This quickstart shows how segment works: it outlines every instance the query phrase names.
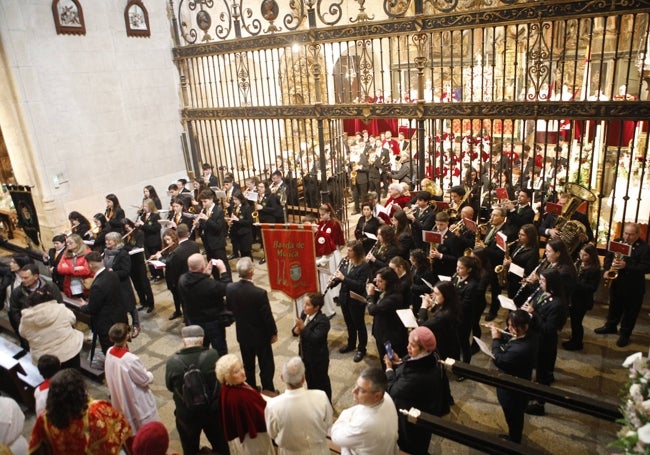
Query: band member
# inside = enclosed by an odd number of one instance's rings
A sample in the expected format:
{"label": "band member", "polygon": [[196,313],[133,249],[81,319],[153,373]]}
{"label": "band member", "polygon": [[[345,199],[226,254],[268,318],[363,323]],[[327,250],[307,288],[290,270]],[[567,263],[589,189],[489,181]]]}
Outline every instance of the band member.
{"label": "band member", "polygon": [[209,163],[202,163],[202,175],[204,183],[209,187],[219,187],[219,181],[217,177],[213,173],[213,166]]}
{"label": "band member", "polygon": [[470,347],[470,339],[474,317],[475,309],[478,301],[479,281],[479,270],[474,258],[462,256],[457,259],[456,273],[451,280],[458,293],[461,311],[462,316],[458,328],[458,336],[460,344],[463,362],[470,364],[472,353]]}
{"label": "band member", "polygon": [[[159,223],[160,217],[156,208],[153,200],[148,199],[143,202],[142,207],[143,213],[135,223],[136,227],[141,229],[144,233],[144,240],[145,256],[148,258],[161,249],[161,224]],[[160,281],[163,277],[163,272],[150,265],[149,269],[154,282]]]}
{"label": "band member", "polygon": [[594,294],[600,284],[601,270],[597,248],[590,244],[583,246],[579,253],[579,260],[577,263],[577,277],[576,288],[573,294],[569,311],[571,327],[571,336],[569,340],[562,343],[563,348],[571,351],[583,349],[583,340],[584,330],[582,322],[587,311],[593,308],[594,298]]}
{"label": "band member", "polygon": [[[341,255],[337,247],[344,245],[345,241],[343,231],[340,222],[336,219],[334,210],[330,204],[322,204],[319,208],[319,212],[320,218],[316,229],[315,240],[317,263],[323,270],[319,270],[320,288],[324,290],[328,287],[331,276],[336,272],[337,267],[341,260]],[[334,288],[331,295],[329,293],[325,295],[325,302],[323,308],[323,312],[329,317],[335,316],[335,305],[333,299],[339,290]]]}
{"label": "band member", "polygon": [[416,207],[412,210],[406,212],[407,217],[411,223],[411,227],[415,244],[415,248],[419,248],[427,251],[428,245],[422,239],[422,232],[432,230],[435,224],[435,209],[430,205],[431,195],[428,191],[419,191],[416,196]]}
{"label": "band member", "polygon": [[277,196],[282,206],[284,207],[286,203],[287,199],[287,188],[282,176],[282,174],[278,169],[272,173],[271,178],[272,182],[270,188],[271,193]]}
{"label": "band member", "polygon": [[620,335],[616,344],[620,347],[626,347],[630,342],[630,338],[642,305],[645,288],[645,274],[650,273],[650,248],[647,243],[640,239],[640,225],[633,223],[625,223],[623,231],[623,238],[618,240],[632,246],[631,255],[622,257],[611,252],[607,253],[604,264],[606,272],[605,279],[610,271],[617,271],[619,276],[615,279],[610,279],[610,302],[607,320],[603,326],[594,330],[596,334],[615,334],[620,322]]}
{"label": "band member", "polygon": [[[524,277],[531,274],[539,262],[539,248],[537,230],[533,224],[525,224],[519,229],[517,242],[510,247],[509,254],[510,259],[504,258],[503,264],[504,268],[509,269],[510,264],[514,263],[524,269]],[[521,277],[513,273],[509,272],[507,276],[508,290],[508,296],[512,299],[519,289],[521,284]]]}
{"label": "band member", "polygon": [[451,276],[455,273],[457,260],[462,254],[462,245],[458,237],[449,231],[449,215],[445,212],[438,212],[435,217],[435,231],[441,233],[442,243],[439,245],[432,245],[429,252],[429,258],[432,262],[433,270],[436,275]]}
{"label": "band member", "polygon": [[340,354],[355,351],[354,362],[360,362],[366,354],[367,342],[367,331],[364,318],[366,303],[352,297],[350,293],[353,292],[365,298],[365,285],[370,276],[370,268],[365,259],[365,255],[362,243],[357,240],[347,242],[346,259],[335,273],[334,278],[340,282],[339,301],[346,326],[348,336],[346,345],[339,349]]}
{"label": "band member", "polygon": [[415,316],[417,316],[422,303],[422,297],[431,292],[430,285],[434,284],[438,281],[438,277],[434,274],[429,261],[424,251],[420,249],[415,249],[410,252],[409,260],[412,266],[411,269],[411,300],[410,304]]}
{"label": "band member", "polygon": [[366,232],[376,237],[378,229],[380,224],[378,219],[373,216],[371,206],[369,202],[365,202],[361,204],[362,215],[359,219],[354,232],[355,234],[355,238],[363,244],[365,255],[369,252],[376,241],[373,239],[365,235]]}
{"label": "band member", "polygon": [[[466,194],[466,189],[462,186],[453,186],[450,190],[450,195],[451,199],[450,208],[459,214],[464,207],[469,206],[469,201],[468,203],[469,196],[465,198]],[[458,215],[450,220],[451,222],[455,222],[459,220]]]}
{"label": "band member", "polygon": [[[506,253],[498,247],[496,241],[497,233],[502,232],[507,236],[508,240],[513,236],[513,232],[507,224],[506,211],[503,207],[497,207],[492,210],[490,221],[490,228],[481,242],[477,246],[484,246],[492,264],[502,264]],[[500,305],[498,298],[502,290],[495,272],[490,270],[491,278],[490,284],[491,286],[491,303],[489,313],[484,320],[490,321],[496,318]]]}
{"label": "band member", "polygon": [[[257,186],[257,190],[259,196],[258,200],[255,204],[255,211],[257,211],[260,224],[261,223],[284,223],[284,215],[283,208],[277,195],[273,193],[269,190],[264,182],[260,182]],[[263,250],[263,238],[260,231],[258,233],[261,246]],[[259,264],[264,264],[266,260],[264,256],[259,262]]]}
{"label": "band member", "polygon": [[[173,204],[175,199],[179,199],[183,207],[183,211],[188,211],[192,205],[192,194],[188,192],[182,192],[178,184],[170,184],[168,188],[168,192],[171,198],[170,201],[170,208]],[[168,216],[171,221],[172,214],[171,210]],[[175,224],[180,224],[179,222]]]}
{"label": "band member", "polygon": [[[252,257],[252,227],[253,222],[252,217],[252,209],[242,192],[235,194],[233,198],[232,213],[228,219],[229,230],[228,230],[232,245],[233,254],[227,258],[230,260],[240,257]],[[224,183],[227,181],[224,178]]]}
{"label": "band member", "polygon": [[[539,287],[521,308],[533,316],[533,323],[539,335],[539,345],[536,366],[536,381],[544,385],[550,386],[554,381],[554,370],[557,354],[558,335],[565,323],[568,315],[568,307],[562,284],[562,278],[560,272],[554,268],[548,268],[540,272]],[[534,415],[545,415],[544,400],[535,400],[528,405],[525,412]]]}
{"label": "band member", "polygon": [[388,266],[390,259],[399,255],[399,246],[394,228],[391,226],[380,226],[377,235],[377,241],[370,252],[366,256],[366,260],[370,263],[372,272],[375,273],[380,269]]}
{"label": "band member", "polygon": [[[544,218],[538,230],[540,236],[544,236],[549,239],[560,238],[561,230],[555,228],[557,220],[557,215],[548,213]],[[593,242],[594,238],[593,233],[588,218],[583,214],[576,210],[571,217],[571,219],[580,222],[585,228],[586,234],[584,238],[580,238],[582,242]],[[567,193],[560,193],[558,197],[558,203],[563,206],[568,202],[571,196]]]}
{"label": "band member", "polygon": [[367,195],[369,186],[369,163],[367,154],[363,151],[363,147],[358,147],[359,152],[356,161],[351,161],[350,165],[351,169],[351,182],[354,204],[354,211],[353,215],[359,213],[360,209],[360,204]]}
{"label": "band member", "polygon": [[186,212],[187,208],[183,199],[179,197],[172,199],[171,210],[169,214],[170,227],[175,229],[179,224],[184,224],[191,226],[194,219]]}
{"label": "band member", "polygon": [[402,209],[397,209],[391,218],[391,223],[395,229],[395,231],[400,248],[400,256],[405,259],[408,258],[410,250],[414,248],[414,239],[412,233],[410,224],[406,214]]}
{"label": "band member", "polygon": [[374,191],[370,191],[367,196],[371,209],[373,217],[377,218],[380,224],[386,224],[384,220],[379,217],[379,213],[385,210],[384,206],[379,203],[379,198],[378,193]]}
{"label": "band member", "polygon": [[451,359],[460,360],[460,345],[457,331],[461,322],[462,314],[457,290],[450,281],[441,281],[436,284],[430,294],[423,295],[422,303],[418,315],[418,321],[420,325],[428,327],[435,335],[438,342],[438,353],[442,359],[453,358]]}
{"label": "band member", "polygon": [[225,198],[223,204],[224,211],[228,216],[232,215],[233,211],[234,199],[237,195],[241,194],[241,191],[237,189],[234,185],[234,181],[232,177],[226,176],[223,181],[223,189],[225,193]]}
{"label": "band member", "polygon": [[[201,212],[194,221],[193,226],[200,234],[206,253],[207,259],[221,259],[224,263],[229,274],[230,270],[229,262],[226,253],[226,241],[227,227],[223,209],[215,203],[215,195],[213,191],[209,190],[204,190],[199,196],[203,208]],[[216,274],[215,279],[219,279],[217,268],[213,267],[213,274]]]}
{"label": "band member", "polygon": [[140,303],[140,308],[154,308],[154,298],[151,286],[147,276],[147,270],[145,262],[144,250],[144,234],[141,229],[137,229],[134,223],[130,219],[125,219],[125,228],[126,234],[124,238],[124,249],[128,251],[131,259],[131,267],[130,276]]}
{"label": "band member", "polygon": [[[537,346],[537,341],[534,335],[529,334],[530,317],[524,310],[518,310],[509,314],[508,319],[508,331],[512,336],[506,337],[493,325],[491,329],[492,345],[492,352],[494,356],[494,362],[501,372],[527,380],[531,380]],[[507,438],[514,442],[521,442],[524,424],[524,413],[529,399],[525,394],[507,389],[497,387],[497,398],[503,410],[509,432]]]}
{"label": "band member", "polygon": [[125,212],[121,207],[118,199],[116,195],[111,193],[105,197],[106,201],[106,207],[105,216],[107,220],[110,225],[112,230],[123,233],[123,226],[125,218]]}
{"label": "band member", "polygon": [[533,223],[535,214],[530,204],[532,196],[532,191],[528,189],[520,189],[517,194],[517,207],[510,201],[509,201],[503,205],[508,211],[508,222],[518,229],[522,227],[525,224],[529,224]]}
{"label": "band member", "polygon": [[90,221],[82,215],[76,211],[72,211],[68,216],[69,221],[71,226],[70,234],[77,234],[85,240],[92,238],[93,234],[91,230]]}
{"label": "band member", "polygon": [[459,219],[457,223],[450,227],[450,229],[460,240],[463,250],[470,248],[470,249],[474,248],[476,237],[475,233],[464,226],[464,219],[473,220],[475,212],[472,206],[466,206],[461,209]]}

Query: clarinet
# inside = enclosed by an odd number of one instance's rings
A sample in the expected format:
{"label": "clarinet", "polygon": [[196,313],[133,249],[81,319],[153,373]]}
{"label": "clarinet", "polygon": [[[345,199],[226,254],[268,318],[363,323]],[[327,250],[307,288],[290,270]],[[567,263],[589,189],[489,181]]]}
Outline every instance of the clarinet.
{"label": "clarinet", "polygon": [[[513,300],[515,303],[525,289],[529,288],[530,284],[532,283],[528,283],[524,278],[523,282],[515,295],[514,294]],[[544,258],[540,263],[533,271],[529,276],[537,273],[540,269],[542,270],[548,267],[548,259]]]}
{"label": "clarinet", "polygon": [[[340,284],[343,281],[333,276],[328,285],[323,295],[327,294],[328,291],[333,288]],[[343,272],[343,267],[347,268],[349,264],[349,258],[345,257],[346,258],[342,258],[337,267],[337,271]]]}

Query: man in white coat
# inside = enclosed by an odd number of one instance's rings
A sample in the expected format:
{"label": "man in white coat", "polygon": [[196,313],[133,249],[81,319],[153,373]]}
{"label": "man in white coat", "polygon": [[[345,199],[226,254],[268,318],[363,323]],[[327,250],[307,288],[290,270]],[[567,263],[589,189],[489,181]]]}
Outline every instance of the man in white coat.
{"label": "man in white coat", "polygon": [[293,357],[287,361],[282,370],[281,378],[288,388],[284,393],[273,398],[268,401],[265,410],[265,418],[268,433],[275,441],[279,449],[277,455],[329,455],[327,435],[332,423],[333,410],[325,392],[315,389],[309,390],[304,387],[305,381],[305,367],[301,357]]}
{"label": "man in white coat", "polygon": [[154,380],[153,374],[147,370],[138,357],[129,351],[127,343],[130,339],[128,325],[124,323],[116,323],[109,329],[109,336],[114,345],[107,351],[104,369],[107,384],[111,398],[111,404],[126,416],[135,434],[142,425],[154,421],[160,421],[154,396],[149,386]]}
{"label": "man in white coat", "polygon": [[396,455],[399,451],[397,443],[398,435],[398,415],[394,404],[389,395],[385,392],[387,385],[386,375],[382,370],[375,368],[366,368],[361,373],[353,390],[356,405],[343,411],[337,421],[332,425],[331,438],[334,443],[340,446],[342,455]]}

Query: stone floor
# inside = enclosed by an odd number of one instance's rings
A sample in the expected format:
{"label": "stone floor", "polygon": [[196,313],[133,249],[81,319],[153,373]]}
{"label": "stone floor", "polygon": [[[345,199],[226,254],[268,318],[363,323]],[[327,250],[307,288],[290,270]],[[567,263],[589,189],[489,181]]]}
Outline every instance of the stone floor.
{"label": "stone floor", "polygon": [[[616,335],[601,336],[593,334],[593,329],[601,325],[607,310],[605,304],[598,302],[586,318],[585,349],[581,352],[568,352],[560,349],[557,362],[555,387],[580,393],[616,404],[626,377],[626,372],[620,364],[627,355],[640,350],[647,354],[650,343],[648,292],[645,304],[638,321],[631,345],[623,349],[615,347]],[[545,417],[527,416],[524,433],[524,444],[551,454],[605,454],[610,452],[607,446],[615,437],[618,425],[547,404]],[[172,449],[180,452],[180,445],[174,425],[174,404],[164,384],[165,363],[168,356],[181,347],[180,331],[182,324],[180,318],[169,322],[168,317],[173,311],[171,296],[162,283],[153,285],[157,309],[151,314],[141,313],[142,334],[131,343],[131,348],[154,374],[155,380],[152,387],[157,399],[160,415],[170,432]],[[470,380],[460,382],[452,381],[451,385],[456,404],[447,419],[493,434],[506,432],[507,428],[493,388]],[[339,354],[337,349],[346,343],[344,322],[340,312],[333,319],[329,338],[331,357],[329,373],[332,381],[335,415],[353,404],[351,389],[359,372],[366,366],[378,366],[378,361],[372,338],[369,343],[369,354],[360,364],[353,363],[351,354]],[[298,354],[298,341],[289,333],[294,321],[294,303],[281,293],[270,291],[272,308],[279,331],[279,341],[273,346],[276,364],[275,385],[282,392],[283,386],[279,377],[280,367],[290,357]],[[481,453],[433,435],[430,453],[461,454]],[[267,268],[256,261],[256,284],[268,289]],[[107,398],[106,387],[88,380],[91,393],[95,398]],[[226,329],[230,352],[238,354],[238,345],[235,338],[235,327]],[[494,370],[489,358],[479,353],[472,359],[472,364]],[[35,416],[27,414],[24,435],[28,438]],[[568,323],[560,338],[567,339],[569,331]],[[254,257],[261,258],[261,252],[254,250]],[[489,333],[484,333],[483,339],[488,341]],[[498,322],[503,322],[503,311]],[[369,328],[372,320],[367,316]]]}

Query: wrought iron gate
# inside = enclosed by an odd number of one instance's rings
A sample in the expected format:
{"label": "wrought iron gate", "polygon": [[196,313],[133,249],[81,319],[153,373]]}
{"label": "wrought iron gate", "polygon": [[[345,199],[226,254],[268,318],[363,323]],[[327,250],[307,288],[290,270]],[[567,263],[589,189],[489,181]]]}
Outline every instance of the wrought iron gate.
{"label": "wrought iron gate", "polygon": [[[364,9],[364,1],[325,0],[261,1],[170,0],[169,6],[175,42],[174,57],[180,74],[183,120],[187,133],[189,167],[206,160],[242,179],[255,175],[266,178],[278,167],[302,189],[295,206],[314,206],[321,198],[332,201],[346,219],[345,188],[353,135],[359,130],[402,132],[411,143],[413,174],[418,180],[428,175],[445,188],[455,184],[470,184],[471,170],[496,186],[522,184],[530,167],[542,186],[541,198],[553,197],[568,182],[580,182],[598,196],[589,213],[601,247],[619,230],[621,221],[637,221],[647,228],[650,216],[650,203],[641,196],[650,188],[647,131],[650,110],[646,95],[650,76],[649,21],[650,1],[558,1],[434,0],[384,0],[381,11],[371,14]],[[528,167],[523,155],[530,154],[534,164]],[[504,162],[503,167],[488,165],[495,159]]]}

